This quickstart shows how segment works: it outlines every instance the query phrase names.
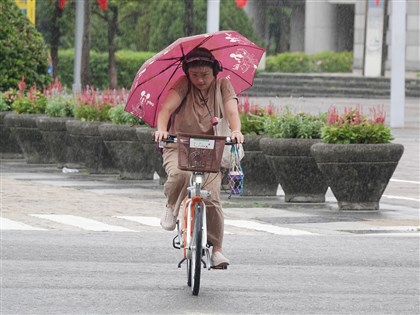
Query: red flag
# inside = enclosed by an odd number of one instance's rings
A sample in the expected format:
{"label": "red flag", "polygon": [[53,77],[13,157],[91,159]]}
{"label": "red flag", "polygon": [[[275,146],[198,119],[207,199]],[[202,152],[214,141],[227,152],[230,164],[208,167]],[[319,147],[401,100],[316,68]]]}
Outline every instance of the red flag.
{"label": "red flag", "polygon": [[97,0],[98,3],[101,9],[102,10],[106,10],[107,8],[107,0]]}
{"label": "red flag", "polygon": [[238,8],[241,9],[247,4],[248,0],[235,0],[236,3]]}
{"label": "red flag", "polygon": [[58,5],[61,10],[63,10],[66,4],[66,1],[68,0],[58,0]]}

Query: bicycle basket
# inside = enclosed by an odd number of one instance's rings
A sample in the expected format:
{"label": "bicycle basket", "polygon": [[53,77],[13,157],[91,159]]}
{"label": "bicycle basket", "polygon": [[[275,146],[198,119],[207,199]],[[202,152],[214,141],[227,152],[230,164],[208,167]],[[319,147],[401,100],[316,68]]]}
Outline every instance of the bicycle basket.
{"label": "bicycle basket", "polygon": [[221,167],[221,161],[225,144],[226,137],[207,135],[198,135],[181,133],[177,135],[178,141],[178,168],[182,170],[215,173],[219,172]]}

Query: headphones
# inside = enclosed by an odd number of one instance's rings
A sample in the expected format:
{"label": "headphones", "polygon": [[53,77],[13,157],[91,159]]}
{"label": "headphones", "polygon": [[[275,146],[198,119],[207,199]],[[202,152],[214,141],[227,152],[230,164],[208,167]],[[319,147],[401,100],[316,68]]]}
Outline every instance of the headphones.
{"label": "headphones", "polygon": [[[199,48],[195,50],[186,55],[182,63],[182,68],[187,77],[189,76],[188,72],[189,64],[196,61],[202,61],[210,63],[212,66],[213,71],[213,75],[216,76],[219,72],[223,71],[223,68],[220,62],[216,59],[214,57],[207,49],[201,48]],[[209,56],[203,56],[202,52],[203,53],[209,54]]]}

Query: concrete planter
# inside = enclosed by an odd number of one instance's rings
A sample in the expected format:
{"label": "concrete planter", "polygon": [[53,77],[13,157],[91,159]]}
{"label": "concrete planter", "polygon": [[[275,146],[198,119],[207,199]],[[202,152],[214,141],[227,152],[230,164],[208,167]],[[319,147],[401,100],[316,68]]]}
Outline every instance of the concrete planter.
{"label": "concrete planter", "polygon": [[42,164],[55,163],[55,161],[43,138],[42,134],[38,128],[36,123],[38,118],[44,116],[39,114],[10,114],[5,117],[5,124],[8,126],[15,137],[23,153],[27,163]]}
{"label": "concrete planter", "polygon": [[325,202],[325,196],[328,186],[323,174],[319,170],[314,158],[311,155],[310,149],[313,144],[321,142],[317,139],[295,139],[273,138],[264,138],[260,140],[260,145],[272,172],[280,184],[285,194],[285,202],[297,202],[314,203]]}
{"label": "concrete planter", "polygon": [[109,123],[100,125],[99,131],[105,144],[113,159],[122,179],[145,180],[153,179],[154,169],[154,162],[150,155],[138,139],[136,132],[137,127],[131,127],[127,125],[117,125]]}
{"label": "concrete planter", "polygon": [[10,114],[15,114],[10,111],[0,111],[0,152],[3,158],[7,156],[14,157],[22,157],[22,151],[18,143],[16,138],[13,134],[10,128],[5,123],[5,117]]}
{"label": "concrete planter", "polygon": [[89,172],[95,174],[118,173],[113,160],[104,142],[103,141],[98,128],[104,123],[100,122],[85,122],[77,120],[70,120],[66,122],[66,127],[69,134],[72,145],[73,146],[77,156]]}
{"label": "concrete planter", "polygon": [[138,140],[142,147],[145,155],[147,159],[151,161],[153,172],[155,172],[159,175],[160,179],[160,184],[165,184],[167,177],[167,175],[163,166],[163,160],[162,155],[158,153],[157,149],[156,144],[153,140],[152,135],[155,129],[148,127],[136,127],[136,133]]}
{"label": "concrete planter", "polygon": [[379,210],[379,201],[403,153],[404,149],[403,145],[399,144],[331,144],[319,143],[311,146],[311,153],[314,157],[319,168],[324,175],[338,203],[339,210]]}
{"label": "concrete planter", "polygon": [[272,173],[260,146],[260,141],[263,136],[249,135],[245,135],[245,140],[244,147],[245,155],[241,162],[241,164],[244,174],[244,186],[242,195],[249,196],[275,196],[277,193],[278,183],[275,177]]}
{"label": "concrete planter", "polygon": [[66,122],[70,120],[74,120],[74,118],[62,117],[49,117],[44,116],[37,118],[37,125],[43,137],[43,138],[53,157],[58,164],[63,165],[71,163],[77,163],[76,153],[73,148],[74,148],[71,144],[70,136],[67,131]]}

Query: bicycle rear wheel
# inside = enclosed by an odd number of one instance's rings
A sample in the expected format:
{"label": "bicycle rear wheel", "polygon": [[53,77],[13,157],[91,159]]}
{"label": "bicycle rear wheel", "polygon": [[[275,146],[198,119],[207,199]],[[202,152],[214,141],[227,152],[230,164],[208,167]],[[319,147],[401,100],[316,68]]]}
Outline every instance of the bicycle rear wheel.
{"label": "bicycle rear wheel", "polygon": [[192,295],[198,295],[200,286],[201,270],[202,252],[203,254],[202,245],[202,241],[203,225],[202,218],[203,212],[202,204],[197,201],[194,205],[194,228],[192,237],[191,248],[191,260],[190,267],[191,273],[188,274],[191,275],[191,279]]}

